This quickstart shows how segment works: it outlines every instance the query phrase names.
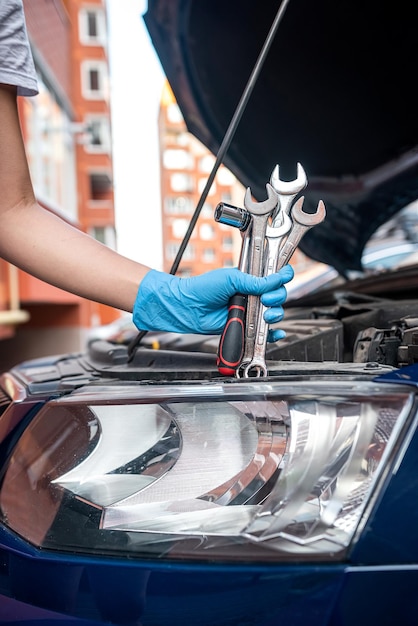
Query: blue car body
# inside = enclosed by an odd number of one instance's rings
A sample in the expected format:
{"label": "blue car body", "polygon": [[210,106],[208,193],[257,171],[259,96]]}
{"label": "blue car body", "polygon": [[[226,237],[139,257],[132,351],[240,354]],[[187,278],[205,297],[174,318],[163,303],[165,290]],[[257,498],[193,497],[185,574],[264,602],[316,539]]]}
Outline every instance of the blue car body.
{"label": "blue car body", "polygon": [[[416,364],[399,369],[380,364],[270,362],[271,374],[267,379],[250,379],[246,382],[220,378],[213,372],[214,354],[195,352],[198,380],[188,380],[179,362],[176,374],[162,373],[160,365],[152,382],[139,363],[121,368],[123,348],[99,340],[92,343],[90,355],[68,355],[26,362],[2,376],[3,412],[0,419],[2,484],[0,490],[1,522],[0,622],[14,624],[122,624],[163,625],[198,624],[275,626],[282,624],[339,625],[416,623],[417,608],[417,511],[414,498],[418,473],[417,397],[418,371]],[[254,414],[258,420],[263,412],[275,421],[268,404],[279,406],[285,397],[292,419],[315,397],[321,423],[318,432],[323,434],[322,409],[335,402],[340,406],[377,402],[379,415],[396,411],[385,453],[373,467],[379,474],[360,509],[349,540],[311,549],[309,539],[291,547],[288,527],[268,539],[237,533],[216,534],[213,530],[211,515],[253,507],[259,484],[249,481],[253,494],[244,502],[236,495],[199,522],[201,533],[187,519],[195,511],[186,512],[187,537],[168,531],[161,541],[151,534],[139,545],[132,526],[114,525],[106,531],[102,516],[98,529],[97,504],[85,515],[84,509],[100,490],[96,483],[89,496],[79,490],[86,480],[61,482],[60,493],[66,493],[57,509],[45,496],[53,482],[52,469],[35,469],[48,458],[53,459],[60,437],[71,425],[62,409],[83,413],[83,406],[116,404],[122,429],[126,406],[142,407],[149,402],[174,407],[178,428],[185,430],[197,411],[204,410],[203,419],[212,418],[229,403]],[[183,456],[165,459],[159,450],[158,463],[169,463],[152,486],[170,478]],[[293,464],[289,455],[284,467],[262,485],[270,490],[292,478],[285,466]],[[60,429],[60,419],[66,424],[50,451],[37,455],[36,448],[49,442],[52,430]],[[77,456],[79,440],[73,443],[70,435],[58,456]],[[314,462],[324,443],[320,441],[315,454],[306,447],[304,463]],[[320,510],[332,501],[330,493],[338,488],[337,477]],[[287,446],[291,444],[296,421],[290,428]],[[96,359],[101,351],[108,360],[105,365]],[[85,455],[64,467],[88,461]],[[265,506],[266,493],[257,502],[256,507]],[[46,515],[48,527],[46,534],[40,531]],[[145,360],[153,350],[142,348]],[[182,448],[184,454],[188,444],[185,433]],[[105,410],[101,435],[105,439]],[[257,455],[251,450],[249,467]],[[307,535],[315,537],[315,523]],[[338,421],[347,418],[340,410]],[[234,454],[233,437],[228,445]],[[367,445],[370,451],[376,442]]]}

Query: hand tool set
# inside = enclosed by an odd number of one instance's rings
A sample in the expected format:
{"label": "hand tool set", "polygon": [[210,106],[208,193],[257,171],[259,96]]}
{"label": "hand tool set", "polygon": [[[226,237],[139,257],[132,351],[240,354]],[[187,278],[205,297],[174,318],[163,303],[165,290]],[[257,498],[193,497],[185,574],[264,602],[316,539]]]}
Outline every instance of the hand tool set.
{"label": "hand tool set", "polygon": [[[247,188],[244,199],[244,209],[223,203],[217,206],[215,212],[215,221],[239,228],[242,234],[242,243],[239,264],[239,270],[258,276],[266,276],[278,271],[288,263],[305,233],[311,228],[324,220],[326,213],[324,203],[319,201],[316,213],[306,213],[303,209],[304,198],[301,197],[293,204],[297,196],[307,186],[307,178],[303,167],[298,163],[297,179],[290,181],[281,181],[279,175],[279,165],[276,166],[266,187],[268,198],[262,202],[257,202],[252,199],[250,188]],[[237,294],[230,300],[228,318],[219,345],[217,365],[220,373],[229,376],[234,375],[238,378],[254,376],[259,377],[267,375],[265,355],[268,332],[268,325],[264,318],[265,308],[258,296]]]}

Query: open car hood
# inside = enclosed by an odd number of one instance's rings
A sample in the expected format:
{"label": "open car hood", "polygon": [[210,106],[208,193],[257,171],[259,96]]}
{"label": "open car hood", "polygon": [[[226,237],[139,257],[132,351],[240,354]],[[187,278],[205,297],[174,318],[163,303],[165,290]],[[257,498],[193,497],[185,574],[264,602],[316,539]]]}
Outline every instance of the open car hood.
{"label": "open car hood", "polygon": [[[300,247],[311,258],[332,265],[344,276],[348,270],[360,270],[363,247],[376,229],[418,196],[418,115],[413,80],[417,65],[416,29],[411,3],[402,0],[395,5],[374,0],[315,0],[291,0],[279,28],[262,71],[225,159],[225,163],[245,186],[250,186],[256,199],[265,199],[265,186],[275,165],[279,164],[281,178],[294,179],[299,161],[308,175],[308,186],[305,192],[305,210],[314,210],[319,199],[324,199],[327,209],[327,220],[305,236]],[[271,0],[258,3],[250,0],[149,0],[144,20],[189,130],[216,155],[280,4]]]}

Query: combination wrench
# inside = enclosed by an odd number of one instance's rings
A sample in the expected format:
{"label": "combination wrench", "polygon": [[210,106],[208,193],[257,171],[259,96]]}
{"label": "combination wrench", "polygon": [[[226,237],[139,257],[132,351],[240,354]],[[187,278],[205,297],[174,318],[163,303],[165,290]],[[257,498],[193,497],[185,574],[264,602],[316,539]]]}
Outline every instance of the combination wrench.
{"label": "combination wrench", "polygon": [[[279,165],[276,165],[270,177],[270,183],[275,191],[278,193],[280,213],[289,215],[292,204],[298,194],[306,188],[307,184],[307,177],[304,169],[299,162],[297,165],[297,178],[291,181],[284,181],[280,179],[279,172]],[[275,219],[276,215],[273,215],[273,219]]]}
{"label": "combination wrench", "polygon": [[[271,185],[267,182],[266,186],[268,199],[262,202],[257,202],[252,200],[250,188],[247,188],[244,199],[244,207],[252,217],[251,222],[251,234],[248,253],[248,273],[257,276],[262,276],[265,248],[265,243],[268,221],[278,204],[278,196]],[[257,317],[260,306],[260,301],[259,296],[249,295],[247,301],[247,306],[245,330],[244,352],[242,360],[246,362],[252,360],[255,342]]]}
{"label": "combination wrench", "polygon": [[[264,313],[266,308],[260,301],[257,313],[256,328],[256,332],[252,355],[249,354],[245,355],[237,372],[237,377],[249,377],[249,372],[255,368],[258,372],[257,376],[263,376],[267,374],[265,362],[261,357],[265,352],[269,326],[264,317]],[[263,275],[266,276],[276,272],[277,260],[283,239],[290,230],[292,226],[292,222],[288,214],[284,213],[283,215],[279,215],[273,225],[268,225],[266,231],[266,257]],[[281,220],[282,223],[278,226],[274,225]]]}
{"label": "combination wrench", "polygon": [[[280,235],[274,234],[274,228],[268,228],[266,234],[271,254],[268,258],[266,269],[267,273],[277,272],[288,263],[293,253],[296,249],[305,233],[311,228],[324,220],[326,215],[325,206],[321,199],[315,213],[307,213],[303,211],[304,198],[300,197],[292,208],[291,213],[293,224],[286,212],[282,216],[284,230],[289,233],[283,246],[280,239],[274,239]],[[266,376],[268,372],[265,360],[268,326],[264,319],[265,306],[261,304],[258,314],[256,336],[252,360],[247,363],[242,362],[242,375],[246,378],[250,376],[250,372],[254,372],[257,377]]]}

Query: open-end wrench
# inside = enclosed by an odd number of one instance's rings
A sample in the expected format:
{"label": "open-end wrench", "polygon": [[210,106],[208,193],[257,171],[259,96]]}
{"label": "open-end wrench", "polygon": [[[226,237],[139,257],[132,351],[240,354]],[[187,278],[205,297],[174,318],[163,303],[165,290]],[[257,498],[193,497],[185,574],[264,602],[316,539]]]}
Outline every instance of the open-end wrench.
{"label": "open-end wrench", "polygon": [[324,220],[326,215],[326,211],[324,203],[320,200],[315,213],[306,213],[303,209],[304,196],[301,196],[292,208],[291,215],[293,222],[292,228],[284,244],[280,249],[277,261],[276,272],[287,264],[300,242],[305,233],[311,228]]}
{"label": "open-end wrench", "polygon": [[259,202],[252,200],[251,189],[247,187],[244,199],[244,207],[251,216],[252,231],[251,235],[248,264],[248,273],[259,276],[261,275],[263,263],[266,230],[269,218],[278,205],[278,196],[271,185],[267,182],[266,187],[268,197],[265,201]]}
{"label": "open-end wrench", "polygon": [[[239,368],[236,373],[238,377],[248,377],[250,370],[257,369],[257,376],[265,376],[267,372],[264,356],[266,347],[268,331],[268,324],[264,319],[264,313],[266,308],[260,301],[257,317],[256,333],[252,358],[248,362],[244,358]],[[282,215],[282,224],[276,227],[268,225],[266,231],[267,248],[263,275],[267,276],[275,272],[276,270],[278,256],[283,237],[285,237],[292,227],[292,221],[286,213]]]}
{"label": "open-end wrench", "polygon": [[[272,251],[276,253],[273,262],[272,268],[269,268],[270,273],[273,271],[278,271],[287,264],[297,247],[305,233],[311,228],[324,220],[326,214],[325,205],[321,200],[318,204],[317,211],[311,214],[305,213],[303,207],[304,198],[301,196],[292,208],[291,215],[293,221],[293,225],[285,242],[282,248],[279,240],[280,251],[277,245],[271,247]],[[262,304],[258,313],[257,326],[257,332],[254,347],[254,352],[252,360],[248,363],[243,363],[242,375],[246,378],[250,376],[250,372],[255,372],[256,377],[267,376],[267,369],[265,359],[265,354],[267,338],[268,326],[264,320],[264,314],[265,308]],[[289,215],[283,214],[283,225],[286,224],[286,219],[290,221]],[[267,237],[269,237],[269,229],[267,229]]]}
{"label": "open-end wrench", "polygon": [[[289,215],[291,206],[296,197],[307,185],[307,177],[303,167],[299,162],[297,165],[297,178],[291,181],[282,181],[279,176],[279,166],[276,165],[271,175],[270,183],[279,196],[279,202],[280,214],[285,214]],[[277,216],[273,216],[274,219]]]}
{"label": "open-end wrench", "polygon": [[[251,235],[248,253],[248,273],[258,276],[262,275],[265,249],[265,236],[269,218],[277,207],[278,201],[278,197],[271,185],[267,183],[266,186],[268,199],[262,202],[257,202],[252,200],[250,188],[247,188],[244,199],[244,208],[252,215],[251,226]],[[260,300],[258,296],[250,295],[249,294],[247,304],[243,361],[251,361],[253,354],[258,310],[260,305]]]}

